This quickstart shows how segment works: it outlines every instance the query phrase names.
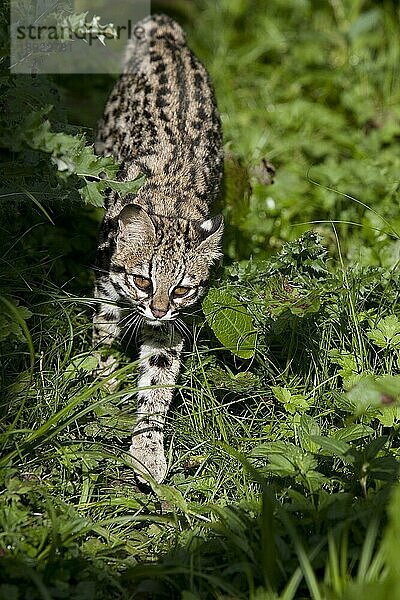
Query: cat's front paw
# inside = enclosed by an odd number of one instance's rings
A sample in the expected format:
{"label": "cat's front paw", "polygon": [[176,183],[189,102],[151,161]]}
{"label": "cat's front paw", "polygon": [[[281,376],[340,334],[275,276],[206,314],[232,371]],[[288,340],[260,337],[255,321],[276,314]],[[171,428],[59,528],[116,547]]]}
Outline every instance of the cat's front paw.
{"label": "cat's front paw", "polygon": [[148,431],[144,433],[134,433],[130,449],[133,465],[136,471],[137,478],[141,483],[148,484],[148,481],[139,474],[147,474],[160,483],[164,480],[167,470],[167,464],[164,453],[163,438],[162,433],[155,431]]}

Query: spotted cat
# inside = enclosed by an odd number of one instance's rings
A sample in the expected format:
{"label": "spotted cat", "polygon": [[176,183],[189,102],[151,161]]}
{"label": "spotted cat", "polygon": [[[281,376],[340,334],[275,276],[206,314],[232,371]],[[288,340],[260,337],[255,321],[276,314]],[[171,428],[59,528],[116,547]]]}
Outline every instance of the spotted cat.
{"label": "spotted cat", "polygon": [[[100,300],[94,319],[94,342],[96,346],[109,346],[120,336],[140,338],[137,414],[130,450],[136,471],[162,481],[167,471],[163,439],[164,424],[180,367],[181,353],[187,327],[182,316],[205,292],[211,265],[220,257],[220,242],[223,230],[222,215],[210,217],[210,209],[219,192],[223,168],[223,152],[221,126],[214,93],[207,71],[187,45],[183,30],[175,21],[164,15],[152,15],[139,22],[128,45],[124,69],[111,94],[99,126],[96,150],[101,155],[112,155],[120,164],[119,181],[133,180],[141,171],[147,178],[138,192],[122,198],[112,191],[108,195],[97,260],[98,276],[94,296]],[[110,374],[117,366],[115,359],[109,357],[101,362],[105,372]]]}

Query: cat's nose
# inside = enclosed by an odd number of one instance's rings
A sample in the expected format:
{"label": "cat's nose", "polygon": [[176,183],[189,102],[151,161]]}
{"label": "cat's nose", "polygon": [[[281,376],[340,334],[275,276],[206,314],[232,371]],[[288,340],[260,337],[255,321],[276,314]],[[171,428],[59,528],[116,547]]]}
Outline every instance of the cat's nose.
{"label": "cat's nose", "polygon": [[155,317],[160,319],[167,314],[168,311],[166,310],[155,308],[151,308],[152,313],[154,316]]}

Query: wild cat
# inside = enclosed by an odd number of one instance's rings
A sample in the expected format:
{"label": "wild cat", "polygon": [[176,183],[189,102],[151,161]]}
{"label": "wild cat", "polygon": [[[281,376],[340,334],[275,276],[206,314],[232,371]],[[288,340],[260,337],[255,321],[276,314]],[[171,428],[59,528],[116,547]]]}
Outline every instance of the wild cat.
{"label": "wild cat", "polygon": [[[130,451],[136,471],[149,474],[159,482],[165,477],[167,465],[164,453],[164,424],[180,368],[181,354],[186,328],[182,315],[205,293],[211,265],[220,257],[220,242],[223,230],[222,215],[209,217],[210,208],[219,193],[223,167],[223,152],[221,126],[213,88],[206,70],[187,45],[184,32],[175,21],[164,15],[151,15],[137,24],[133,38],[128,45],[124,69],[108,101],[99,128],[96,148],[97,154],[112,155],[121,165],[118,178],[123,181],[132,180],[141,172],[147,177],[139,192],[122,198],[112,191],[108,195],[97,260],[99,273],[94,294],[100,300],[94,319],[94,345],[110,346],[119,337],[132,332],[140,338],[137,413]],[[101,364],[110,372],[117,367],[115,359],[107,358]]]}

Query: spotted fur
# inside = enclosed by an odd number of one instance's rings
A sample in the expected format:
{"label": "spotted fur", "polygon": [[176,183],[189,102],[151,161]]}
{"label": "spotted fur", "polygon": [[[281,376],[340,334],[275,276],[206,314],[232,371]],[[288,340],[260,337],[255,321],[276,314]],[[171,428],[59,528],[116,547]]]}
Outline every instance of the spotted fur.
{"label": "spotted fur", "polygon": [[[118,337],[141,340],[137,419],[130,450],[137,471],[148,474],[161,482],[166,472],[163,439],[164,424],[179,371],[183,340],[188,330],[181,314],[201,297],[205,290],[211,265],[221,255],[219,246],[223,228],[222,216],[209,217],[210,209],[219,192],[223,163],[221,126],[212,85],[204,67],[187,46],[184,33],[178,24],[164,15],[153,15],[138,23],[127,49],[125,67],[109,99],[99,128],[96,149],[99,154],[113,156],[121,165],[117,179],[124,181],[133,179],[141,172],[146,175],[146,182],[137,193],[121,198],[111,190],[108,196],[98,253],[98,276],[95,293],[100,302],[94,318],[94,344],[110,346]],[[117,367],[116,360],[109,356],[102,364],[103,372],[109,376]]]}

